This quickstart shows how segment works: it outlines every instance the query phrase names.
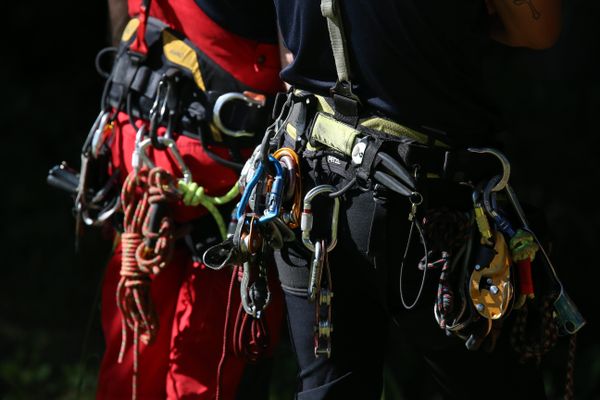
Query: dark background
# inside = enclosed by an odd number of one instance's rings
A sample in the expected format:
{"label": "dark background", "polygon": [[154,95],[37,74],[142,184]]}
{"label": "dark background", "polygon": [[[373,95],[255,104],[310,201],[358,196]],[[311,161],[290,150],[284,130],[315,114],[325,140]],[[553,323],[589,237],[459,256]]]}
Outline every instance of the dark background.
{"label": "dark background", "polygon": [[[0,243],[0,399],[55,399],[92,398],[102,345],[98,310],[94,301],[110,245],[93,232],[82,241],[80,254],[75,254],[71,202],[66,196],[44,185],[48,168],[63,160],[78,167],[78,151],[98,111],[102,81],[93,68],[95,53],[108,43],[105,1],[64,1],[60,2],[15,2],[4,12],[0,60],[1,176],[2,217]],[[509,124],[504,138],[507,152],[513,161],[514,185],[523,199],[544,208],[555,239],[554,258],[569,292],[589,322],[579,336],[576,381],[578,398],[600,398],[600,346],[597,309],[600,272],[598,233],[600,218],[596,190],[600,181],[598,119],[600,112],[600,64],[596,56],[600,51],[600,2],[596,0],[565,0],[565,24],[560,41],[552,50],[536,52],[495,47],[488,61],[488,84]],[[422,367],[417,363],[404,343],[393,343],[407,360],[399,381],[406,387],[401,391],[390,378],[387,398],[409,397],[428,392],[417,388],[424,382]],[[566,345],[562,343],[544,362],[549,394],[559,398],[565,367]],[[275,398],[288,398],[294,379],[287,348],[280,349],[284,356],[272,392],[281,393]]]}

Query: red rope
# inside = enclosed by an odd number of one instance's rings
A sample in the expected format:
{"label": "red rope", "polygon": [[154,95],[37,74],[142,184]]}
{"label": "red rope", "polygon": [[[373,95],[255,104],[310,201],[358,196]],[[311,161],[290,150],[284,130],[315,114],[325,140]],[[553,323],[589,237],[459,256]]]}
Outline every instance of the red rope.
{"label": "red rope", "polygon": [[[118,359],[120,364],[123,360],[127,343],[127,329],[133,330],[133,363],[132,398],[135,400],[137,396],[137,387],[139,352],[139,340],[148,345],[153,342],[158,330],[158,321],[150,293],[151,274],[158,274],[167,264],[173,252],[172,220],[168,217],[162,217],[159,232],[150,232],[148,227],[151,216],[149,212],[152,205],[171,201],[177,197],[173,177],[165,171],[155,167],[152,171],[143,170],[136,174],[133,170],[126,179],[121,192],[121,198],[124,215],[124,232],[121,237],[123,250],[119,283],[116,292],[117,305],[121,314],[122,326],[122,341]],[[143,239],[156,239],[154,248],[147,247]]]}
{"label": "red rope", "polygon": [[233,293],[235,287],[235,283],[237,279],[237,271],[238,267],[235,267],[231,276],[228,295],[224,326],[223,339],[221,358],[220,359],[217,370],[216,400],[219,400],[221,397],[222,375],[223,369],[226,361],[227,355],[227,345],[229,334],[229,320],[231,308]]}
{"label": "red rope", "polygon": [[232,352],[235,357],[241,358],[245,361],[251,363],[255,363],[262,357],[269,346],[270,342],[267,325],[264,314],[262,318],[254,318],[246,313],[241,303],[239,304],[234,323],[232,338],[230,339],[230,320],[233,307],[233,296],[234,290],[238,289],[236,284],[241,278],[241,268],[237,266],[233,269],[230,281],[223,334],[223,343],[221,357],[218,365],[217,372],[216,400],[220,399],[222,395],[223,373],[227,358],[230,340],[232,343]]}

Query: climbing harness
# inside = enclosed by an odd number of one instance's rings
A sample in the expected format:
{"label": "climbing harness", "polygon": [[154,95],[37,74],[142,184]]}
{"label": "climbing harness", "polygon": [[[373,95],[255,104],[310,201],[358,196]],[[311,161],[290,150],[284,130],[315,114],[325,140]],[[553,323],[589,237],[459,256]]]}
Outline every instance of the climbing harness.
{"label": "climbing harness", "polygon": [[[241,170],[241,150],[254,147],[268,124],[273,97],[262,94],[240,82],[209,58],[188,39],[159,20],[149,16],[151,0],[143,0],[140,5],[139,16],[131,20],[125,29],[118,49],[111,48],[102,50],[95,61],[98,67],[106,55],[114,54],[113,66],[109,73],[102,72],[107,78],[101,101],[101,109],[82,148],[80,173],[64,164],[50,169],[48,183],[73,195],[75,201],[76,229],[78,236],[84,226],[98,226],[109,222],[120,208],[120,184],[125,177],[110,165],[110,147],[116,118],[120,112],[126,113],[137,131],[142,128],[149,130],[149,137],[154,148],[163,149],[158,137],[160,127],[165,127],[164,137],[175,141],[180,134],[199,140],[207,155],[232,169]],[[237,194],[235,190],[213,203],[206,201],[201,187],[180,188],[195,194],[186,197],[186,203],[205,206],[215,218],[218,211],[213,207],[229,200]],[[216,147],[228,148],[232,160],[223,158],[212,150]],[[221,233],[227,231],[220,225]]]}
{"label": "climbing harness", "polygon": [[[312,254],[305,282],[298,281],[293,273],[280,269],[281,282],[289,278],[300,289],[306,287],[308,299],[316,302],[315,329],[315,356],[330,356],[332,323],[331,302],[333,296],[331,274],[327,260],[329,251],[333,250],[339,205],[346,193],[353,190],[394,193],[408,201],[410,226],[404,255],[400,262],[400,294],[403,305],[410,310],[420,299],[428,270],[439,269],[438,294],[432,310],[441,329],[464,340],[468,349],[492,350],[504,323],[514,310],[518,314],[516,327],[528,323],[527,311],[544,299],[552,298],[552,310],[548,310],[548,302],[543,302],[545,331],[550,332],[555,325],[562,334],[574,334],[586,323],[566,293],[540,241],[530,228],[516,196],[509,184],[511,168],[505,155],[493,148],[456,146],[437,134],[425,134],[382,117],[360,112],[363,106],[353,91],[348,53],[340,13],[340,1],[322,0],[321,11],[327,22],[338,78],[328,98],[294,89],[278,96],[273,114],[279,116],[267,131],[263,141],[245,167],[240,180],[245,191],[237,212],[238,230],[232,239],[217,246],[205,253],[205,262],[219,268],[228,263],[245,261],[248,246],[240,246],[254,224],[261,230],[260,219],[266,217],[264,201],[269,185],[280,176],[279,168],[273,166],[273,157],[284,147],[298,155],[302,164],[335,177],[336,185],[328,185],[318,181],[306,194],[299,239]],[[428,187],[436,181],[472,189],[472,204],[464,203],[464,209],[430,209]],[[330,240],[312,237],[312,197],[325,192],[334,200]],[[422,270],[422,281],[415,300],[408,302],[403,293],[403,270],[409,262],[407,250],[417,241],[423,248],[423,256],[417,267]],[[554,279],[556,288],[546,293],[534,286],[532,268],[546,268]],[[293,190],[300,190],[292,174],[284,174],[282,194],[288,201]],[[532,348],[518,328],[514,348],[522,354]],[[253,250],[272,251],[279,248],[281,241],[274,247],[265,246],[266,240],[245,240]],[[553,345],[553,336],[545,334],[535,340],[544,342],[544,352]],[[383,262],[375,250],[375,264]],[[269,196],[274,201],[281,201],[282,196]],[[285,224],[280,207],[278,220]]]}
{"label": "climbing harness", "polygon": [[[122,320],[122,342],[118,361],[123,362],[130,330],[133,336],[133,399],[137,396],[139,342],[151,344],[159,328],[150,289],[153,277],[161,272],[170,261],[176,241],[183,240],[189,249],[195,265],[201,262],[196,252],[214,244],[215,240],[194,237],[193,223],[177,224],[172,217],[174,208],[203,206],[215,222],[221,240],[227,239],[228,229],[221,207],[245,193],[242,183],[237,183],[223,196],[214,196],[195,181],[178,147],[180,136],[197,140],[207,155],[219,163],[237,171],[242,169],[242,152],[258,143],[271,118],[270,109],[274,99],[244,84],[210,58],[183,35],[150,15],[151,0],[141,0],[139,13],[125,28],[119,48],[102,50],[96,60],[97,67],[106,79],[101,101],[101,110],[82,147],[80,172],[63,163],[51,169],[47,178],[50,184],[68,192],[75,200],[76,228],[78,237],[84,226],[98,226],[111,223],[121,232],[122,262],[116,299]],[[269,202],[259,219],[234,222],[245,235],[247,248],[244,261],[237,266],[245,271],[240,283],[242,299],[233,332],[236,338],[233,348],[235,355],[254,362],[264,351],[269,341],[266,323],[260,315],[270,300],[266,259],[262,257],[261,242],[269,246],[291,240],[293,228],[299,223],[301,190],[298,157],[291,152],[279,154],[267,167],[269,179],[261,188],[269,188],[264,200]],[[112,165],[110,149],[115,139],[114,131],[116,123],[129,123],[136,131],[135,145],[131,157],[131,172],[126,176]],[[156,152],[165,152],[173,167],[172,173],[154,164]],[[298,188],[288,193],[282,192],[284,173],[296,181]],[[114,62],[108,74],[102,68],[107,55],[114,55]],[[286,208],[286,223],[277,220],[282,202]],[[228,158],[221,155],[224,148],[229,152]],[[270,175],[270,168],[276,168],[276,175]]]}

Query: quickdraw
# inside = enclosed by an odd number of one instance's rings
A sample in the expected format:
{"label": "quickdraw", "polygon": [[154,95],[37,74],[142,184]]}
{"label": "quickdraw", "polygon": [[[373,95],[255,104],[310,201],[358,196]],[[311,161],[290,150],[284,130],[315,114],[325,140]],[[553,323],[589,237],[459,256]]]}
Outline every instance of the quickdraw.
{"label": "quickdraw", "polygon": [[317,196],[334,193],[338,190],[332,185],[319,185],[310,190],[305,196],[301,221],[302,241],[305,247],[313,252],[313,260],[310,267],[310,279],[308,289],[308,297],[310,301],[315,302],[315,328],[314,349],[316,357],[323,356],[329,358],[331,354],[331,334],[333,330],[332,315],[332,299],[334,295],[332,288],[332,282],[328,259],[328,254],[337,246],[337,234],[340,202],[338,197],[332,198],[333,204],[331,214],[331,231],[329,240],[322,238],[314,242],[310,239],[314,223],[312,211],[312,202]]}

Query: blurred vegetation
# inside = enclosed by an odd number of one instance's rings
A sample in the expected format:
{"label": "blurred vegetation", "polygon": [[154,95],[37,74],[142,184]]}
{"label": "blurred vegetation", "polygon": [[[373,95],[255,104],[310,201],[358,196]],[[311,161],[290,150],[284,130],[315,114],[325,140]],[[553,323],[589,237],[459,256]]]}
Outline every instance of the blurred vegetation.
{"label": "blurred vegetation", "polygon": [[[77,167],[79,148],[96,114],[102,82],[93,69],[94,56],[106,43],[106,13],[104,2],[61,2],[11,3],[5,15],[4,28],[13,35],[3,43],[3,57],[0,66],[4,150],[1,159],[3,175],[1,240],[3,256],[0,284],[0,399],[92,399],[95,391],[95,380],[103,345],[95,299],[109,245],[96,233],[87,236],[78,255],[73,252],[73,230],[69,199],[44,185],[48,168],[64,159]],[[579,337],[576,382],[577,398],[590,399],[600,393],[600,355],[597,288],[600,272],[595,262],[600,222],[595,188],[600,181],[598,115],[600,108],[600,66],[596,56],[600,53],[600,3],[596,0],[573,0],[566,3],[565,27],[561,40],[554,49],[538,53],[497,48],[490,54],[488,83],[509,122],[504,139],[513,162],[515,187],[524,199],[545,208],[555,239],[554,257],[570,294],[590,322]],[[423,364],[411,351],[410,345],[393,340],[391,354],[403,360],[400,367],[386,370],[385,399],[437,398]],[[296,369],[286,342],[280,348],[271,389],[273,400],[291,398],[294,389]],[[562,342],[557,350],[543,361],[550,398],[560,398],[564,379],[566,344]]]}

